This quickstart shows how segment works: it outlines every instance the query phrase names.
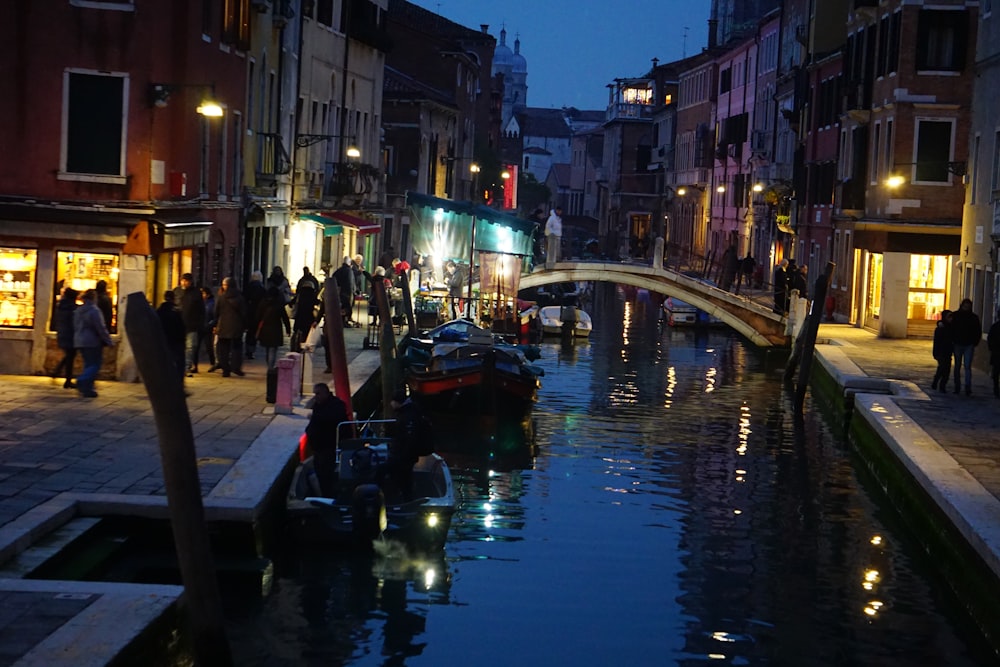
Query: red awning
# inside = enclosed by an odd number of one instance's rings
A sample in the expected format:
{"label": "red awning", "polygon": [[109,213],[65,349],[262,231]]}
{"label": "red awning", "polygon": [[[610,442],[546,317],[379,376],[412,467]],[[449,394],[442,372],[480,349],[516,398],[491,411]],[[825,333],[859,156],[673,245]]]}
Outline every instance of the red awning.
{"label": "red awning", "polygon": [[381,224],[345,212],[337,211],[324,211],[323,215],[331,217],[340,222],[356,229],[359,235],[366,235],[381,232]]}

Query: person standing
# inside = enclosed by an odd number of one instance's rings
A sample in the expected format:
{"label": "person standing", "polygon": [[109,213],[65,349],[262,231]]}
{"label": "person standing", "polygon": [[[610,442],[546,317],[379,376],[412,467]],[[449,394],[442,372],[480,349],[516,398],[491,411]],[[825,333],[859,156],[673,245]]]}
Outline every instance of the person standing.
{"label": "person standing", "polygon": [[199,336],[205,324],[205,305],[200,292],[193,284],[193,277],[191,273],[186,273],[181,276],[179,288],[173,293],[177,297],[179,308],[179,314],[183,321],[185,338],[186,372],[190,374],[197,373],[197,352]]}
{"label": "person standing", "polygon": [[289,304],[292,298],[292,294],[290,284],[281,267],[275,266],[266,281],[265,288],[273,286],[277,288],[282,296],[285,304]]}
{"label": "person standing", "polygon": [[281,295],[276,287],[269,287],[263,300],[258,307],[256,318],[258,322],[256,336],[259,343],[264,349],[268,371],[274,369],[276,365],[278,350],[284,343],[283,330],[285,335],[291,335],[291,324]]}
{"label": "person standing", "polygon": [[259,305],[263,300],[266,292],[263,282],[263,277],[260,271],[252,272],[244,293],[247,307],[247,314],[248,320],[245,338],[245,351],[246,359],[254,359],[257,342],[256,334],[258,327],[257,313]]}
{"label": "person standing", "polygon": [[76,354],[76,348],[74,344],[74,315],[77,308],[76,300],[79,293],[74,288],[65,287],[56,310],[56,319],[55,326],[57,334],[57,345],[63,352],[64,356],[53,372],[53,377],[57,377],[64,373],[65,381],[63,387],[68,389],[77,387],[72,381]]}
{"label": "person standing", "polygon": [[945,392],[950,373],[953,351],[952,328],[952,311],[946,309],[941,312],[940,318],[936,326],[933,339],[932,354],[938,365],[932,384],[932,388]]}
{"label": "person standing", "polygon": [[953,313],[952,327],[953,335],[955,365],[954,369],[955,393],[960,393],[961,386],[960,382],[961,370],[964,363],[965,375],[965,392],[967,396],[971,395],[971,367],[975,348],[982,339],[982,328],[980,319],[973,310],[973,304],[971,299],[966,298],[961,301],[958,311]]}
{"label": "person standing", "polygon": [[354,296],[356,297],[364,295],[364,259],[362,254],[356,254],[353,259],[351,267],[352,268],[354,283]]}
{"label": "person standing", "polygon": [[[169,290],[164,293],[163,301],[156,311],[159,320],[166,339],[169,357],[182,384],[185,372],[189,367],[186,360],[190,358],[187,352],[187,343],[190,338],[187,325],[181,313],[176,304],[174,291]],[[196,289],[190,287],[186,290],[197,295],[199,302],[201,298]]]}
{"label": "person standing", "polygon": [[338,430],[343,422],[348,421],[346,406],[343,400],[332,394],[328,385],[324,383],[316,383],[314,387],[314,399],[312,413],[305,430],[308,446],[312,453],[314,466],[320,485],[321,490],[326,497],[334,497],[336,493],[337,469],[337,452]]}
{"label": "person standing", "polygon": [[101,312],[96,305],[96,291],[92,289],[86,291],[82,297],[83,305],[74,312],[74,346],[80,350],[83,358],[83,370],[77,378],[76,385],[82,396],[95,399],[98,395],[94,388],[96,378],[100,370],[104,346],[112,346],[112,341]]}
{"label": "person standing", "polygon": [[302,286],[295,295],[294,304],[294,319],[291,346],[291,352],[301,352],[303,343],[316,319],[316,311],[317,297],[312,285],[307,283]]}
{"label": "person standing", "polygon": [[114,332],[116,327],[113,322],[113,302],[107,290],[107,283],[104,279],[97,281],[95,288],[96,294],[96,304],[101,313],[104,318],[106,329],[110,332]]}
{"label": "person standing", "polygon": [[246,320],[246,306],[244,298],[231,277],[225,277],[215,304],[216,316],[216,329],[218,340],[216,355],[218,364],[222,370],[223,377],[229,377],[231,373],[241,377],[245,374],[242,369],[242,343]]}
{"label": "person standing", "polygon": [[463,306],[462,301],[464,285],[463,274],[454,261],[449,260],[446,265],[446,282],[448,289],[449,299],[451,303],[451,313],[452,319],[456,319],[460,316]]}
{"label": "person standing", "polygon": [[996,316],[996,321],[992,324],[987,335],[987,343],[990,354],[991,376],[994,396],[1000,399],[1000,309]]}
{"label": "person standing", "polygon": [[782,259],[775,269],[773,275],[773,295],[774,301],[772,311],[780,315],[784,315],[786,311],[787,298],[786,294],[787,284],[787,275],[786,270],[789,264],[788,259]]}
{"label": "person standing", "polygon": [[557,206],[550,214],[545,226],[545,232],[547,239],[547,250],[546,265],[552,267],[559,260],[562,232],[562,208]]}
{"label": "person standing", "polygon": [[343,326],[347,328],[354,326],[352,319],[352,308],[354,296],[356,288],[354,282],[354,272],[352,263],[350,258],[345,255],[343,264],[333,273],[333,278],[337,284],[339,300],[342,318]]}

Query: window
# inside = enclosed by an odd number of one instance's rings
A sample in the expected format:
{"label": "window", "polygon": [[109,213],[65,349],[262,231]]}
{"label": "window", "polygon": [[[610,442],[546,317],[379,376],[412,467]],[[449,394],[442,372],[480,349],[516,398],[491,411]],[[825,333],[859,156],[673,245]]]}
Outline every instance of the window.
{"label": "window", "polygon": [[61,171],[60,177],[69,180],[89,180],[114,183],[125,183],[125,169],[126,103],[128,82],[127,75],[68,70],[64,73],[64,108]]}
{"label": "window", "polygon": [[917,133],[916,160],[913,181],[918,182],[950,182],[948,167],[951,154],[951,147],[953,124],[952,120],[933,120],[917,119]]}
{"label": "window", "polygon": [[240,50],[247,50],[250,45],[250,32],[249,19],[250,13],[249,0],[222,0],[223,6],[221,43],[234,46]]}
{"label": "window", "polygon": [[961,71],[965,65],[965,51],[967,47],[967,32],[968,16],[965,11],[921,10],[919,15],[916,60],[917,71]]}
{"label": "window", "polygon": [[317,0],[316,5],[316,19],[318,23],[333,28],[333,0]]}
{"label": "window", "polygon": [[112,306],[112,315],[111,322],[105,322],[110,332],[115,333],[117,326],[117,314],[119,266],[119,255],[76,252],[57,252],[56,273],[56,285],[62,287],[68,286],[82,293],[89,289],[95,289],[99,281],[105,281]]}
{"label": "window", "polygon": [[727,93],[731,88],[731,68],[726,68],[725,70],[721,70],[719,74],[720,83],[719,84],[719,93]]}
{"label": "window", "polygon": [[32,249],[4,248],[0,247],[0,327],[32,328],[34,324],[35,294],[35,274],[37,262],[37,251]]}

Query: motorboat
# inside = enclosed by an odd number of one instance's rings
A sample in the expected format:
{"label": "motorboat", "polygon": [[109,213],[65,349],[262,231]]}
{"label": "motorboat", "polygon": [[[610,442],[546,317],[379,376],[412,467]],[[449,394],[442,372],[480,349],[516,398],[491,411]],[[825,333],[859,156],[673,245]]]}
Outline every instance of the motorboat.
{"label": "motorboat", "polygon": [[582,310],[573,306],[545,306],[540,309],[538,315],[541,322],[542,331],[544,335],[563,335],[564,325],[572,324],[572,336],[577,337],[589,337],[592,331],[592,320],[589,314]]}
{"label": "motorboat", "polygon": [[693,326],[705,326],[721,324],[721,320],[686,302],[671,296],[666,298],[663,303],[663,317],[667,324],[674,327]]}
{"label": "motorboat", "polygon": [[407,340],[403,352],[404,378],[412,394],[418,397],[424,407],[431,410],[467,410],[473,413],[510,413],[525,412],[536,400],[543,370],[529,362],[526,352],[537,352],[506,341],[504,337],[464,319],[456,319]]}
{"label": "motorboat", "polygon": [[296,537],[305,542],[349,545],[369,549],[378,540],[398,540],[413,548],[429,552],[443,548],[456,506],[454,487],[450,469],[442,457],[435,453],[419,457],[413,469],[412,496],[402,498],[393,489],[387,494],[377,482],[380,468],[388,462],[390,438],[379,434],[394,420],[371,420],[367,422],[344,422],[340,427],[360,431],[361,436],[338,439],[336,454],[336,471],[335,490],[328,495],[323,492],[315,467],[315,457],[304,455],[294,474],[288,493],[286,508],[289,525]]}

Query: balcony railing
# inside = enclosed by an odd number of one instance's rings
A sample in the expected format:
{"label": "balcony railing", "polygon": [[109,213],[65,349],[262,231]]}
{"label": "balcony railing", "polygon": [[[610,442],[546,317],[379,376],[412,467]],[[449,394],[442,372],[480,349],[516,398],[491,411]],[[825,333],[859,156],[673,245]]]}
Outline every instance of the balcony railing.
{"label": "balcony railing", "polygon": [[270,180],[275,180],[278,175],[289,174],[291,167],[289,156],[283,145],[281,134],[263,133],[257,133],[257,148],[256,173],[258,182]]}
{"label": "balcony railing", "polygon": [[351,195],[364,195],[374,192],[380,175],[379,170],[372,165],[350,162],[326,162],[323,190],[324,197],[341,197]]}

